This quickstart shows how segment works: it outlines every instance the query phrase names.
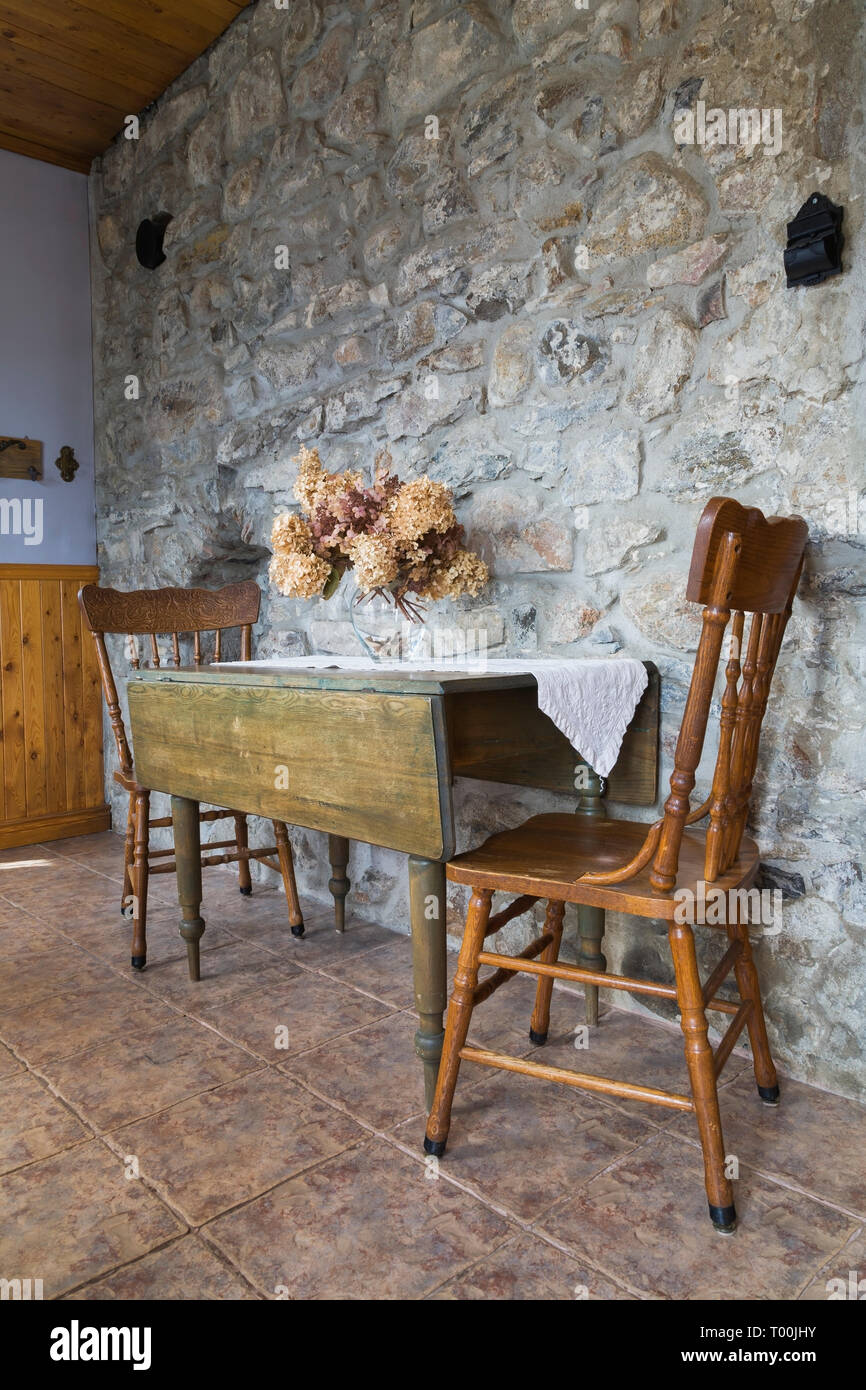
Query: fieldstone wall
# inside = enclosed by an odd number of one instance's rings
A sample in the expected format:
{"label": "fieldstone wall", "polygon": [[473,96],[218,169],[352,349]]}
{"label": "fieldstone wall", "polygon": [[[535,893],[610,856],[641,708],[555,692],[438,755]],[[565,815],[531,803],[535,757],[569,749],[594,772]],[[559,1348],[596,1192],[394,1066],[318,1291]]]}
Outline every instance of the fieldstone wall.
{"label": "fieldstone wall", "polygon": [[[118,138],[92,172],[97,474],[102,581],[119,585],[212,584],[254,575],[265,586],[272,514],[289,504],[298,442],[315,440],[330,468],[367,466],[386,443],[401,475],[428,473],[454,487],[460,517],[492,566],[493,583],[478,601],[438,606],[430,622],[483,629],[492,654],[628,652],[657,662],[664,682],[663,798],[701,617],[682,598],[694,527],[706,498],[724,491],[772,512],[800,511],[811,525],[808,568],[775,685],[753,822],[773,883],[785,889],[784,929],[757,942],[775,1050],[787,1070],[852,1095],[862,1091],[866,915],[861,863],[863,799],[862,614],[864,534],[862,402],[864,295],[862,57],[859,0],[475,0],[455,7],[435,0],[293,0],[288,9],[260,0],[141,117],[139,139]],[[786,223],[813,190],[845,205],[845,274],[815,289],[786,290],[782,262]],[[258,654],[357,650],[342,602],[294,602],[267,593],[258,636]],[[409,914],[399,857],[355,845],[351,868],[355,909],[406,931]],[[549,796],[465,782],[457,791],[465,844],[556,801]],[[612,920],[606,948],[611,967],[669,975],[666,937],[659,925]],[[133,255],[138,221],[168,211],[165,264],[149,273]],[[323,836],[295,835],[304,893],[322,897],[327,879]],[[741,141],[740,108],[764,114],[751,143]],[[697,791],[705,793],[714,749],[707,750]]]}

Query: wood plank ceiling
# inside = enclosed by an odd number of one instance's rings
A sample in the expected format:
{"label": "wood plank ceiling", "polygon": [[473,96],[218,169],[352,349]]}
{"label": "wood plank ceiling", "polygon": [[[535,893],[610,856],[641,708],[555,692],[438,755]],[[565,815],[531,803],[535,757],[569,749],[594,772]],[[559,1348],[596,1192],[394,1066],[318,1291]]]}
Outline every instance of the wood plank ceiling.
{"label": "wood plank ceiling", "polygon": [[0,148],[87,173],[93,158],[103,152],[123,124],[124,117],[144,109],[215,40],[247,4],[247,0],[0,0]]}

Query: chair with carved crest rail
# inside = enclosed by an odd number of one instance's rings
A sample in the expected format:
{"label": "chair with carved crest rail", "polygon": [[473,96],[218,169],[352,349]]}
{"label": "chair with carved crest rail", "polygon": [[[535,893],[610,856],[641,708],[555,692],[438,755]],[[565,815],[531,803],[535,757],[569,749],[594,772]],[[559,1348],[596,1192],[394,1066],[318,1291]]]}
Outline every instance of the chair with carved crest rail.
{"label": "chair with carved crest rail", "polygon": [[[258,618],[261,596],[257,583],[250,581],[226,585],[218,590],[168,588],[122,592],[90,584],[79,590],[79,603],[88,627],[94,636],[103,689],[120,764],[113,776],[129,792],[122,911],[132,905],[133,927],[131,965],[139,971],[146,965],[146,919],[149,874],[175,872],[174,849],[149,849],[151,828],[172,826],[171,817],[150,818],[150,790],[137,781],[105,639],[106,634],[126,635],[132,669],[142,665],[136,637],[148,637],[150,661],[157,668],[162,663],[158,636],[170,637],[173,667],[181,665],[181,641],[192,637],[192,655],[195,665],[202,664],[202,636],[213,632],[213,662],[222,660],[223,634],[232,629],[240,629],[240,660],[250,660],[252,627]],[[268,848],[249,848],[246,816],[234,810],[214,809],[200,811],[200,822],[234,819],[234,838],[209,842],[202,847],[201,867],[238,862],[239,892],[248,896],[252,891],[249,860],[261,861],[282,875],[292,935],[303,936],[304,926],[296,888],[292,850],[284,823],[272,821],[276,844]],[[191,979],[199,979],[199,940],[186,937]]]}
{"label": "chair with carved crest rail", "polygon": [[[653,824],[541,814],[449,862],[447,878],[473,888],[448,1014],[442,1060],[424,1143],[426,1153],[444,1154],[461,1059],[599,1093],[636,1099],[695,1114],[702,1148],[711,1221],[719,1232],[734,1231],[736,1219],[732,1185],[726,1171],[717,1089],[718,1078],[744,1026],[748,1030],[759,1097],[767,1104],[778,1104],[779,1091],[748,934],[749,894],[759,866],[758,845],[744,834],[770,685],[802,568],[808,528],[802,518],[769,518],[730,499],[711,499],[700,518],[686,592],[688,600],[704,605],[702,631],[676,749],[670,792],[661,818]],[[675,1000],[680,1011],[691,1096],[545,1065],[466,1044],[473,1009],[517,973],[538,978],[529,1039],[538,1046],[547,1040],[554,978]],[[668,985],[558,963],[566,901],[667,921],[676,984]],[[692,924],[701,916],[687,906],[701,901],[699,883],[714,885],[713,902],[723,901],[728,950],[703,984],[700,980]],[[718,754],[709,798],[692,811],[690,797],[704,742],[724,633],[730,622],[731,640],[722,698]],[[484,950],[485,939],[540,900],[547,901],[543,933],[516,957]],[[708,1041],[707,1009],[733,1016],[715,1052]],[[491,897],[495,891],[518,895],[508,906],[491,917]],[[740,997],[738,1003],[717,996],[732,970]],[[752,614],[742,665],[740,655],[746,614]],[[479,984],[479,966],[494,966],[496,971]],[[706,830],[692,828],[709,816]]]}

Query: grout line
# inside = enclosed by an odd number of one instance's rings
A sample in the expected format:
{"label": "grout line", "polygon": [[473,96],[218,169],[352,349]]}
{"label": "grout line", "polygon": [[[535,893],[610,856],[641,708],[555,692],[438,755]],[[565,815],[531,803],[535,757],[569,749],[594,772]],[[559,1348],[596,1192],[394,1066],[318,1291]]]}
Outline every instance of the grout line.
{"label": "grout line", "polygon": [[824,1261],[814,1273],[810,1275],[794,1297],[796,1301],[800,1300],[808,1288],[821,1277],[839,1257],[845,1249],[866,1232],[866,1228],[862,1227],[844,1239],[836,1251]]}

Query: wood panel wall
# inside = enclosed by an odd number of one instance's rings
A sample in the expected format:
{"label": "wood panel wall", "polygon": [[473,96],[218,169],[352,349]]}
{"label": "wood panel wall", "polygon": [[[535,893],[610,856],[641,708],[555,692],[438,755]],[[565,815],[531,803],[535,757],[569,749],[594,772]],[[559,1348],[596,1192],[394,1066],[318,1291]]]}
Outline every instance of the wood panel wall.
{"label": "wood panel wall", "polygon": [[108,829],[111,817],[103,796],[102,697],[93,641],[82,621],[77,600],[78,588],[99,578],[96,566],[0,565],[0,849]]}

